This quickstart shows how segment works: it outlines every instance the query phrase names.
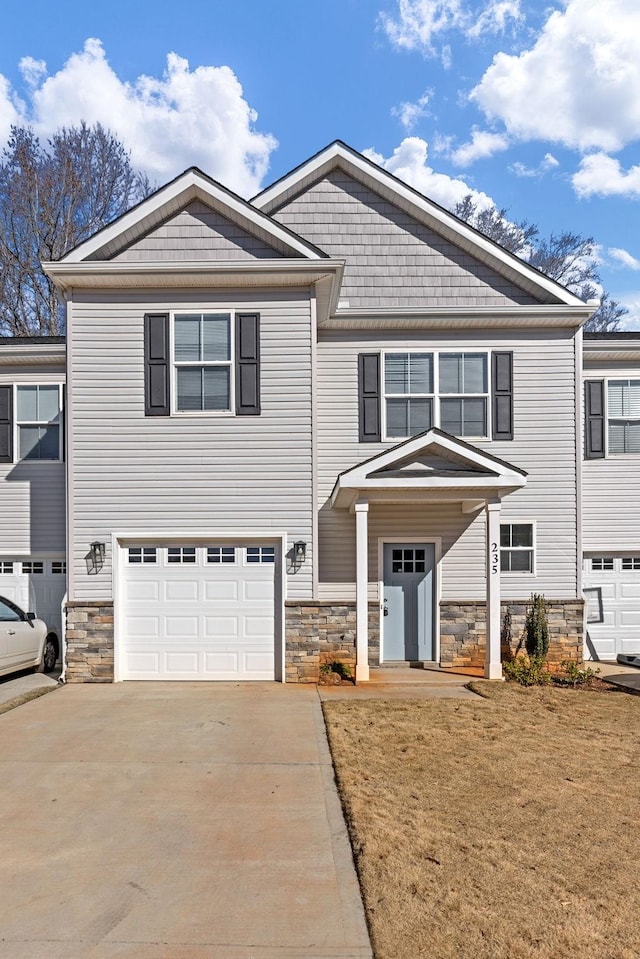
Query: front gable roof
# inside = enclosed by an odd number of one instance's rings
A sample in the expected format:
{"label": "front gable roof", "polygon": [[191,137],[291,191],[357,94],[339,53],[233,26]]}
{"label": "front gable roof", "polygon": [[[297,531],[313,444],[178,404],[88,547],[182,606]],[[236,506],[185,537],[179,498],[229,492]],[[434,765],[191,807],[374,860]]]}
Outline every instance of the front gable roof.
{"label": "front gable roof", "polygon": [[185,209],[195,201],[199,201],[252,236],[274,249],[279,256],[317,260],[326,259],[325,253],[205,174],[193,166],[159,189],[61,258],[59,262],[67,264],[98,260],[109,260]]}
{"label": "front gable roof", "polygon": [[596,307],[587,307],[580,298],[506,250],[454,215],[340,141],[335,141],[253,198],[252,204],[266,213],[275,214],[282,207],[336,170],[342,171],[438,234],[524,291],[542,305],[581,307],[587,317]]}
{"label": "front gable roof", "polygon": [[527,472],[437,428],[403,441],[395,446],[366,460],[343,472],[338,476],[331,495],[331,506],[349,508],[358,496],[372,496],[391,493],[402,494],[412,493],[426,495],[435,492],[451,491],[455,498],[484,497],[491,495],[499,496],[526,485]]}

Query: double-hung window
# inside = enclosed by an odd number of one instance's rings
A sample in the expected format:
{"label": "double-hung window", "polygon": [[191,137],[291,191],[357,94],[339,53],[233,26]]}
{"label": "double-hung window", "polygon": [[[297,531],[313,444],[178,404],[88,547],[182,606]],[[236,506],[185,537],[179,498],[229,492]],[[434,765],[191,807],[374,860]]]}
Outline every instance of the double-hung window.
{"label": "double-hung window", "polygon": [[176,412],[209,411],[223,412],[231,410],[232,384],[232,362],[233,358],[231,313],[180,313],[174,316],[173,333],[173,355],[175,371],[175,382]]}
{"label": "double-hung window", "polygon": [[62,459],[61,398],[61,387],[57,385],[16,385],[16,423],[18,459],[23,460],[55,461]]}
{"label": "double-hung window", "polygon": [[439,384],[440,426],[442,430],[456,436],[465,437],[483,437],[487,435],[487,412],[488,392],[487,353],[440,353],[439,358]]}
{"label": "double-hung window", "polygon": [[385,395],[386,431],[388,437],[409,437],[420,433],[431,428],[433,420],[433,355],[429,353],[386,353],[384,370]]}
{"label": "double-hung window", "polygon": [[608,442],[608,454],[631,453],[640,453],[640,380],[609,380],[607,386]]}
{"label": "double-hung window", "polygon": [[532,523],[515,523],[511,524],[500,524],[500,566],[502,572],[534,573],[534,528]]}
{"label": "double-hung window", "polygon": [[436,426],[455,436],[480,438],[488,436],[488,397],[489,393],[488,354],[471,352],[456,353],[452,352],[389,352],[384,354],[384,387],[385,439],[410,437]]}

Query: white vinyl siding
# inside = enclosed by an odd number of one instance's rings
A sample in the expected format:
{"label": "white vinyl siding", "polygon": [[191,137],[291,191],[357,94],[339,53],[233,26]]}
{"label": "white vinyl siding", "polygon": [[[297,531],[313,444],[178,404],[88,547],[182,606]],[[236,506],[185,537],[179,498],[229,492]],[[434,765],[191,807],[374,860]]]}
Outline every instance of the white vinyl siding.
{"label": "white vinyl siding", "polygon": [[[472,440],[480,448],[528,472],[526,487],[502,498],[501,523],[513,523],[524,517],[536,517],[536,574],[525,582],[524,576],[505,575],[502,580],[502,598],[525,599],[533,588],[551,598],[575,598],[577,589],[577,543],[575,374],[575,348],[571,331],[545,329],[538,331],[465,330],[460,332],[400,331],[396,333],[320,331],[318,351],[318,452],[320,556],[320,592],[322,597],[355,598],[355,520],[348,511],[330,509],[327,502],[339,473],[395,445],[392,440],[363,445],[359,442],[357,356],[361,352],[431,352],[489,354],[492,350],[513,352],[514,394],[514,441]],[[486,599],[485,560],[485,514],[462,515],[460,503],[437,506],[372,504],[369,511],[370,563],[369,575],[372,591],[377,580],[377,546],[370,541],[378,535],[442,538],[442,599]],[[336,383],[341,389],[340,415],[336,416]]]}
{"label": "white vinyl siding", "polygon": [[[74,385],[68,402],[72,426],[69,469],[72,474],[73,573],[70,579],[70,600],[110,599],[111,595],[112,534],[148,532],[188,543],[190,536],[221,538],[274,531],[308,543],[307,560],[296,574],[288,577],[288,594],[293,598],[310,596],[313,546],[311,428],[311,301],[305,289],[269,290],[250,289],[241,293],[189,290],[159,292],[75,292],[69,327],[69,362]],[[201,413],[196,416],[144,417],[143,322],[144,313],[231,313],[237,309],[261,314],[261,415],[240,417]],[[98,575],[87,575],[83,556],[94,539],[107,542],[105,565]]]}

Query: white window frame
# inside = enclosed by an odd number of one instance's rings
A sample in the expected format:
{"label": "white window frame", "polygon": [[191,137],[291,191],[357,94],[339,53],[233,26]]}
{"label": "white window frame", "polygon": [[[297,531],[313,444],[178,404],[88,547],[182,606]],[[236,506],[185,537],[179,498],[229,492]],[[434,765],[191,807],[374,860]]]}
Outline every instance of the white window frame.
{"label": "white window frame", "polygon": [[[192,417],[235,417],[235,344],[236,310],[218,305],[210,307],[188,308],[175,310],[170,312],[170,352],[171,374],[171,415]],[[208,314],[229,316],[230,354],[230,359],[223,361],[175,361],[175,320],[180,317],[196,314],[203,315]],[[178,368],[195,368],[212,367],[229,367],[229,410],[181,410],[177,409],[178,393],[177,374]]]}
{"label": "white window frame", "polygon": [[[596,556],[588,558],[589,568],[589,572],[612,573],[616,572],[616,562],[615,557],[607,556]],[[599,567],[594,564],[601,564]],[[606,563],[611,565],[605,566]]]}
{"label": "white window frame", "polygon": [[[500,576],[515,577],[520,578],[524,576],[531,577],[537,575],[537,524],[535,520],[514,518],[505,519],[501,516],[500,525],[500,545],[499,549],[500,559]],[[532,543],[531,547],[518,547],[508,546],[503,547],[501,544],[501,533],[503,525],[512,527],[516,525],[530,526],[532,530]],[[502,570],[502,552],[530,552],[532,555],[532,570]]]}
{"label": "white window frame", "polygon": [[632,381],[640,381],[640,376],[630,374],[625,376],[623,375],[604,377],[605,439],[605,458],[613,457],[640,456],[639,452],[611,452],[609,446],[609,429],[610,419],[623,422],[630,421],[636,422],[639,417],[623,416],[611,416],[609,412],[609,383],[629,383]]}
{"label": "white window frame", "polygon": [[[491,415],[492,411],[491,397],[492,383],[492,351],[487,349],[423,348],[414,348],[404,349],[399,347],[381,350],[382,363],[381,368],[381,416],[383,441],[400,441],[409,437],[390,435],[387,430],[387,399],[426,398],[432,400],[432,427],[440,428],[441,419],[440,408],[441,399],[484,399],[486,406],[486,431],[484,435],[458,437],[467,442],[491,439],[492,433]],[[386,394],[386,358],[388,354],[419,355],[428,355],[432,357],[433,385],[433,393],[407,394]],[[469,355],[483,355],[486,359],[487,393],[441,394],[440,389],[439,363],[441,354],[462,356]]]}
{"label": "white window frame", "polygon": [[[33,383],[29,382],[13,383],[13,437],[14,463],[39,464],[48,464],[63,461],[64,433],[63,383],[58,382],[49,383],[45,382]],[[20,427],[43,427],[52,425],[50,421],[20,421],[18,415],[18,390],[25,387],[56,387],[58,391],[58,406],[59,410],[58,433],[58,458],[44,459],[21,458],[20,453]]]}

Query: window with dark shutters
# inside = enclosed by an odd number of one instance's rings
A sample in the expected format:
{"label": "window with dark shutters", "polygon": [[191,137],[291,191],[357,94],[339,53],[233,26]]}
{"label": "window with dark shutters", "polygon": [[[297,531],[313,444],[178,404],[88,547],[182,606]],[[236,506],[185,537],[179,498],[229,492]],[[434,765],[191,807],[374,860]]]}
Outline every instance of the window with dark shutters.
{"label": "window with dark shutters", "polygon": [[13,390],[12,386],[0,386],[0,462],[9,463],[13,462],[13,418],[12,414],[13,398]]}
{"label": "window with dark shutters", "polygon": [[605,433],[604,410],[604,380],[587,380],[585,384],[585,459],[605,458]]}
{"label": "window with dark shutters", "polygon": [[492,357],[492,439],[498,441],[513,440],[513,352],[493,352]]}
{"label": "window with dark shutters", "polygon": [[236,313],[235,373],[236,415],[259,415],[261,411],[260,390],[260,317],[258,313]]}
{"label": "window with dark shutters", "polygon": [[359,442],[379,442],[381,437],[380,388],[380,356],[377,352],[370,354],[358,354],[359,416]]}
{"label": "window with dark shutters", "polygon": [[144,321],[145,369],[145,416],[166,416],[170,414],[170,381],[169,314],[145,314]]}

